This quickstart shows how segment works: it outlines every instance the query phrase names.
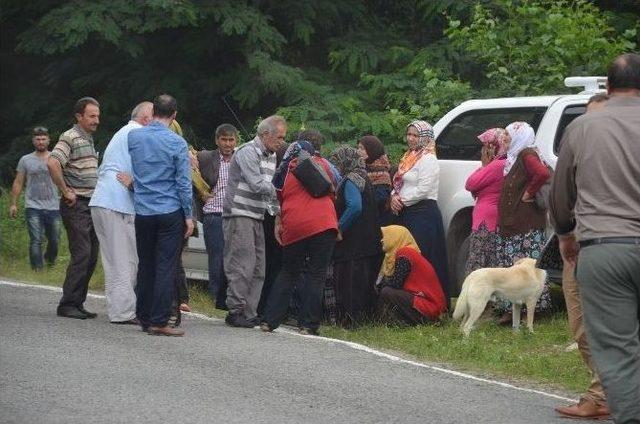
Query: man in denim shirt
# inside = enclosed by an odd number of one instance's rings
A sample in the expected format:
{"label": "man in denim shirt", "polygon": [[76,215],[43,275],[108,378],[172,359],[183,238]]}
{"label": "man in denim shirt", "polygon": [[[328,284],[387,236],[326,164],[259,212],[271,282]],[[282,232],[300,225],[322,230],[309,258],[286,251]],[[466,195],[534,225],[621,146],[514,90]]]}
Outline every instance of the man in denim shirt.
{"label": "man in denim shirt", "polygon": [[167,326],[173,297],[175,273],[182,245],[182,239],[190,236],[193,231],[192,208],[192,187],[190,161],[186,141],[168,128],[177,115],[177,102],[171,95],[163,94],[153,100],[153,120],[148,126],[132,130],[128,137],[128,146],[132,163],[134,194],[136,245],[138,253],[137,300],[136,314],[144,331],[157,335],[182,336],[185,331]]}

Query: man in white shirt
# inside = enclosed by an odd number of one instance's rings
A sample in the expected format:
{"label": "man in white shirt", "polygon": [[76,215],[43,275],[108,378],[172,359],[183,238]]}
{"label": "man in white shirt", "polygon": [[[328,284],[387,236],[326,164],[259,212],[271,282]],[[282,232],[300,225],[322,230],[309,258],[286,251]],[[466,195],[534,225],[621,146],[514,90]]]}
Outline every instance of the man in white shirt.
{"label": "man in white shirt", "polygon": [[109,319],[113,324],[137,324],[136,315],[136,300],[135,289],[138,262],[134,222],[135,213],[133,201],[131,160],[128,150],[127,138],[130,131],[147,125],[152,119],[154,105],[150,102],[142,102],[133,109],[130,122],[115,133],[105,151],[103,161],[99,169],[96,188],[89,204],[96,233],[100,243],[100,248],[105,277],[105,289]]}

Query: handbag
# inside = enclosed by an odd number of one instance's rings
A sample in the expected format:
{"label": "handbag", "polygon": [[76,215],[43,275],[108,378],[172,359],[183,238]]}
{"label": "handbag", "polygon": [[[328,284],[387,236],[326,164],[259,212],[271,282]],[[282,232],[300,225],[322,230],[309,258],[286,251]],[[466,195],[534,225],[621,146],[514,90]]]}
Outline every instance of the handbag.
{"label": "handbag", "polygon": [[300,182],[305,189],[312,197],[317,198],[328,195],[332,191],[333,185],[329,176],[322,166],[314,161],[312,156],[300,154],[298,158],[296,167],[291,170],[291,171]]}

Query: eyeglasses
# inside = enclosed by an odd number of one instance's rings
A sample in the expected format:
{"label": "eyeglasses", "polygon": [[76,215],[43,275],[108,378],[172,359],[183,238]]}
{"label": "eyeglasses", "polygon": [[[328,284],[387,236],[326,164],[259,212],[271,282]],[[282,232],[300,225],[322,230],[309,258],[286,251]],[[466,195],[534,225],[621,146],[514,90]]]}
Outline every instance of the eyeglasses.
{"label": "eyeglasses", "polygon": [[36,136],[39,135],[48,135],[48,130],[47,128],[42,126],[37,126],[39,127],[35,127],[32,132],[32,135]]}

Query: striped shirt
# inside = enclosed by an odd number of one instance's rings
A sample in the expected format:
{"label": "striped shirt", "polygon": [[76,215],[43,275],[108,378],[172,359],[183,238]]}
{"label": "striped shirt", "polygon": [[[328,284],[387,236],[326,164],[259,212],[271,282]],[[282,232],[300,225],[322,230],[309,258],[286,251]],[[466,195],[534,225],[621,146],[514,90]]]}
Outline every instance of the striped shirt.
{"label": "striped shirt", "polygon": [[222,213],[228,180],[228,175],[231,159],[225,161],[224,156],[220,155],[220,165],[217,183],[216,184],[212,191],[212,196],[208,199],[203,207],[203,211],[205,214],[216,213]]}
{"label": "striped shirt", "polygon": [[227,191],[223,207],[223,217],[243,216],[262,221],[268,206],[271,212],[275,212],[277,201],[275,188],[271,182],[276,169],[276,157],[274,153],[268,151],[257,135],[253,140],[240,147],[234,155],[230,164]]}
{"label": "striped shirt", "polygon": [[50,157],[55,158],[61,164],[63,177],[66,185],[78,196],[90,198],[92,195],[97,182],[98,156],[95,150],[92,136],[76,124],[73,127],[62,134],[52,151]]}

